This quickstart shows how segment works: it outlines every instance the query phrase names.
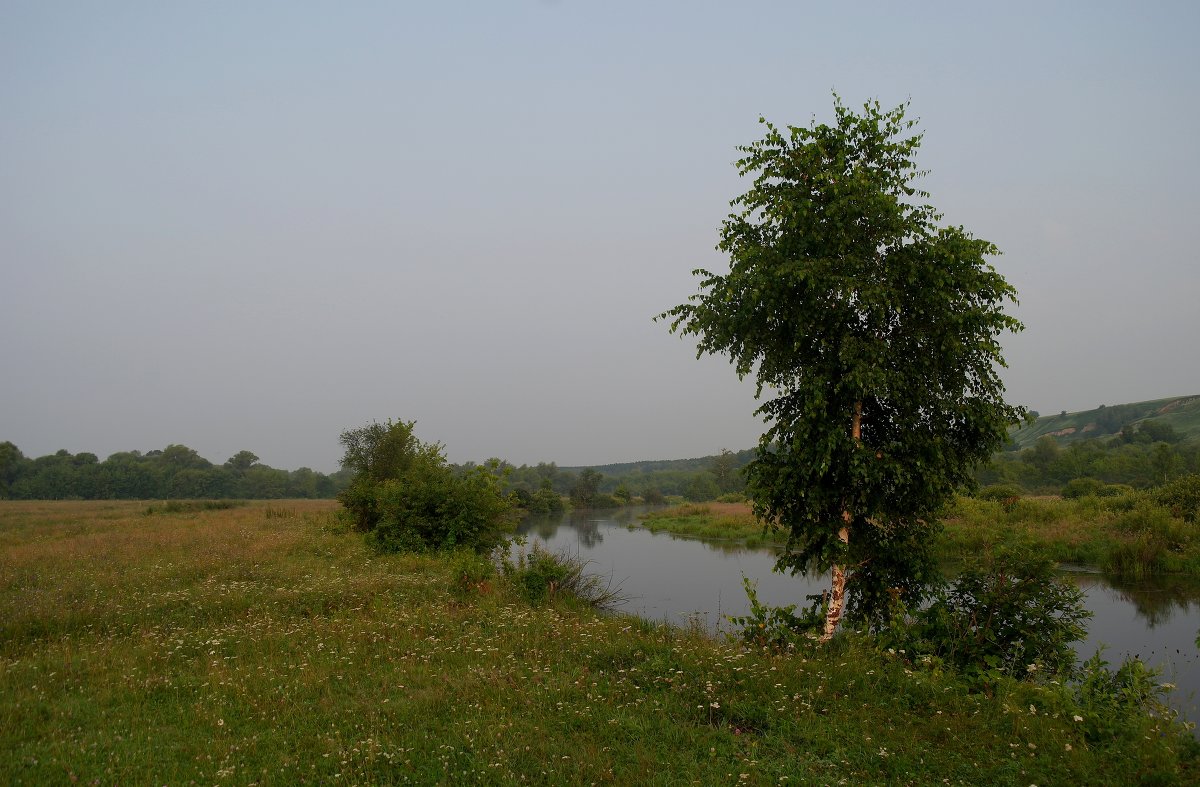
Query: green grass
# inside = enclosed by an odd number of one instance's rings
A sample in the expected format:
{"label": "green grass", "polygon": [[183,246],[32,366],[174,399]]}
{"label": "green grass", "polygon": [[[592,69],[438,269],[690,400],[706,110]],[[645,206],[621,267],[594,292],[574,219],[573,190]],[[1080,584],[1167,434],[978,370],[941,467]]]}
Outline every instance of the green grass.
{"label": "green grass", "polygon": [[761,523],[753,518],[748,503],[725,503],[712,502],[700,504],[683,504],[667,509],[647,512],[637,525],[653,532],[666,532],[677,535],[710,540],[736,540],[750,547],[780,545],[786,541],[786,536],[778,531],[766,530]]}
{"label": "green grass", "polygon": [[8,784],[88,783],[615,784],[943,783],[1000,784],[1187,783],[1195,778],[1189,737],[1176,726],[1146,718],[1103,740],[1088,740],[1058,688],[1000,681],[990,696],[970,691],[955,675],[921,668],[848,637],[814,656],[781,656],[711,640],[702,634],[597,612],[562,595],[541,606],[527,603],[501,579],[463,587],[454,558],[372,554],[359,535],[344,530],[326,501],[275,502],[228,509],[145,516],[143,503],[0,503],[0,780]]}

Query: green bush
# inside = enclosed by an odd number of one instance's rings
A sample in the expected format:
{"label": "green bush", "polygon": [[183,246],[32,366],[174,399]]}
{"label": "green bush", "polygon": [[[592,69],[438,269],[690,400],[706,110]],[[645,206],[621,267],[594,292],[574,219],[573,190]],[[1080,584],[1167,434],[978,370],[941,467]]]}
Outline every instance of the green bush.
{"label": "green bush", "polygon": [[1105,485],[1097,479],[1084,477],[1072,479],[1065,484],[1061,492],[1061,496],[1066,499],[1077,499],[1086,496],[1093,495],[1097,495],[1098,491]]}
{"label": "green bush", "polygon": [[965,566],[955,579],[938,590],[931,605],[910,614],[894,616],[892,626],[881,635],[884,643],[906,649],[909,653],[933,656],[969,674],[999,673],[1016,676],[1040,672],[1062,675],[1070,674],[1076,659],[1071,645],[1087,634],[1082,622],[1092,615],[1082,606],[1083,593],[1073,583],[1056,575],[1052,561],[1023,550],[1000,550]]}
{"label": "green bush", "polygon": [[1085,735],[1088,740],[1095,743],[1143,728],[1153,716],[1168,717],[1175,715],[1166,702],[1167,689],[1158,680],[1159,672],[1135,658],[1126,660],[1114,671],[1109,669],[1101,650],[1083,664],[1076,690],[1077,701],[1082,713]]}
{"label": "green bush", "polygon": [[973,496],[978,499],[999,502],[1010,500],[1014,498],[1020,498],[1024,493],[1020,487],[1014,484],[994,484],[982,488]]}
{"label": "green bush", "polygon": [[1200,474],[1191,474],[1179,478],[1154,490],[1151,494],[1152,500],[1170,509],[1173,515],[1193,524],[1200,518]]}
{"label": "green bush", "polygon": [[389,422],[385,425],[377,424],[343,433],[342,442],[347,450],[342,465],[357,472],[352,482],[338,497],[359,530],[366,532],[371,543],[380,551],[420,551],[463,548],[486,554],[498,546],[514,525],[514,500],[502,492],[494,465],[477,466],[458,474],[448,465],[438,444],[423,444],[412,435],[413,422]]}
{"label": "green bush", "polygon": [[563,512],[565,507],[562,497],[548,485],[542,487],[532,494],[527,509],[532,514],[550,514]]}
{"label": "green bush", "polygon": [[1062,487],[1061,496],[1065,499],[1077,499],[1088,496],[1107,498],[1117,497],[1128,494],[1134,491],[1132,487],[1124,484],[1108,484],[1089,477],[1083,477],[1070,480]]}
{"label": "green bush", "polygon": [[451,588],[454,595],[461,598],[477,593],[487,592],[496,576],[496,566],[489,556],[482,555],[470,550],[456,550],[450,561],[453,576]]}

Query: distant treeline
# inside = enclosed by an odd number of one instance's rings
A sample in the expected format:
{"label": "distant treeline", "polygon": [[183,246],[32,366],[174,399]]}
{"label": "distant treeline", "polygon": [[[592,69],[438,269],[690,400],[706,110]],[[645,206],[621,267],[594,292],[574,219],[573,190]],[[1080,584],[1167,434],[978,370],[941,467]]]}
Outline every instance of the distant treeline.
{"label": "distant treeline", "polygon": [[698,501],[712,500],[722,495],[743,492],[745,486],[741,468],[753,459],[754,450],[735,452],[724,450],[719,454],[702,458],[637,462],[586,467],[559,468],[554,462],[515,466],[501,460],[494,460],[502,473],[504,487],[516,494],[523,507],[537,510],[537,503],[530,503],[547,491],[568,498],[574,507],[595,508],[623,505],[632,502],[661,503],[670,499]]}
{"label": "distant treeline", "polygon": [[[169,445],[163,450],[118,452],[102,461],[89,452],[73,454],[65,450],[37,458],[26,457],[13,442],[0,442],[0,499],[225,499],[333,498],[348,485],[351,474],[344,469],[329,475],[306,468],[289,471],[266,466],[251,451],[240,451],[221,465],[214,464],[184,445]],[[1200,473],[1200,441],[1186,439],[1163,420],[1148,419],[1124,426],[1116,435],[1079,440],[1063,445],[1060,439],[1046,433],[1030,448],[1002,452],[976,474],[981,485],[1014,484],[1031,494],[1057,494],[1079,479],[1140,488],[1162,485],[1179,476]],[[659,503],[670,500],[704,501],[745,491],[741,469],[754,458],[753,449],[693,459],[638,462],[568,469],[551,462],[517,466],[500,460],[491,460],[505,490],[516,494],[524,508],[554,510],[553,496],[567,500],[575,507],[606,507],[636,502]],[[453,468],[461,473],[474,467],[469,463]]]}
{"label": "distant treeline", "polygon": [[169,445],[164,450],[118,452],[101,461],[93,453],[72,454],[65,450],[37,458],[26,458],[15,444],[8,441],[0,443],[0,499],[209,499],[232,498],[257,499],[299,498],[331,498],[347,484],[349,475],[344,471],[328,475],[306,468],[290,471],[273,468],[259,462],[258,457],[249,451],[240,451],[222,465],[215,465],[184,445]]}

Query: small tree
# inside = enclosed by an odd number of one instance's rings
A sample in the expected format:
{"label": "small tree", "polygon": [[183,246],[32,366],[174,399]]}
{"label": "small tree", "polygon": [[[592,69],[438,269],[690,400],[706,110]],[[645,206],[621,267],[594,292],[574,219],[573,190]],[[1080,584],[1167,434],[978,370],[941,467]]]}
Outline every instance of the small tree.
{"label": "small tree", "polygon": [[502,492],[497,474],[500,466],[495,461],[456,473],[446,461],[438,443],[423,444],[413,433],[414,422],[375,423],[342,433],[341,441],[345,451],[342,466],[355,472],[354,480],[338,497],[359,530],[366,532],[376,547],[386,551],[413,551],[466,547],[485,553],[498,545],[513,523],[513,500]]}
{"label": "small tree", "polygon": [[959,486],[971,484],[973,467],[1003,445],[1008,425],[1018,421],[1024,410],[1005,404],[996,366],[1004,364],[997,335],[1022,326],[1001,309],[1016,293],[985,260],[997,248],[957,227],[939,227],[940,213],[912,200],[929,196],[911,185],[920,173],[912,160],[920,142],[902,106],[886,112],[874,101],[858,115],[835,100],[835,124],[780,129],[764,120],[766,136],[741,150],[740,175],[754,177],[751,188],[731,203],[735,210],[724,222],[718,248],[730,255],[730,273],[720,275],[698,269],[701,292],[663,315],[673,331],[698,337],[698,353],[728,354],[739,376],[756,374],[759,396],[767,389],[774,395],[757,410],[769,424],[746,476],[756,515],[787,530],[790,538],[777,567],[795,572],[833,569],[823,638],[833,636],[850,590],[850,612],[869,619],[884,616],[893,592],[919,597],[933,569],[929,548],[940,510]]}
{"label": "small tree", "polygon": [[603,478],[603,475],[591,468],[585,468],[571,488],[570,497],[572,505],[578,508],[588,508],[593,507],[599,493],[599,485]]}

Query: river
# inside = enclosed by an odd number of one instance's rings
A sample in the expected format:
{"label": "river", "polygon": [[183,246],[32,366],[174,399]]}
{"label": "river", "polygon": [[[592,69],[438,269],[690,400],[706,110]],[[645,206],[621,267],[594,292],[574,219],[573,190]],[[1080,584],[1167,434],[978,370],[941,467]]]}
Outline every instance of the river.
{"label": "river", "polygon": [[[701,541],[637,528],[638,516],[647,509],[632,507],[605,511],[579,511],[555,517],[529,517],[517,530],[531,542],[538,541],[552,551],[571,551],[592,562],[587,571],[604,576],[628,598],[619,609],[653,620],[683,625],[701,625],[715,633],[731,631],[727,616],[745,615],[750,609],[743,587],[743,576],[756,582],[759,601],[773,605],[805,604],[805,597],[828,587],[825,578],[793,577],[774,573],[774,554],[768,549],[750,549],[728,542]],[[1200,720],[1200,654],[1195,643],[1200,626],[1200,583],[1194,579],[1166,578],[1129,582],[1081,569],[1063,570],[1084,592],[1086,607],[1093,613],[1087,638],[1076,646],[1077,653],[1086,660],[1104,645],[1106,660],[1115,664],[1127,655],[1135,655],[1162,670],[1161,680],[1174,684],[1170,702],[1189,720]]]}

